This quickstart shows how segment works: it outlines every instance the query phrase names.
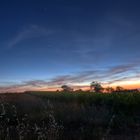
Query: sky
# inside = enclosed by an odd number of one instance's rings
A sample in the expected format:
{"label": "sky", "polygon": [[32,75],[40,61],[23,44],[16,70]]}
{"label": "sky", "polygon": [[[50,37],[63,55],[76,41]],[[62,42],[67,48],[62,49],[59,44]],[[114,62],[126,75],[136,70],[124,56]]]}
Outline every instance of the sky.
{"label": "sky", "polygon": [[14,0],[10,1],[6,0],[1,0],[0,3],[0,92],[6,92],[30,90],[49,90],[58,88],[65,84],[78,88],[86,87],[93,81],[101,82],[105,86],[122,86],[128,88],[140,88],[140,7],[139,9],[140,1],[136,0],[56,0]]}

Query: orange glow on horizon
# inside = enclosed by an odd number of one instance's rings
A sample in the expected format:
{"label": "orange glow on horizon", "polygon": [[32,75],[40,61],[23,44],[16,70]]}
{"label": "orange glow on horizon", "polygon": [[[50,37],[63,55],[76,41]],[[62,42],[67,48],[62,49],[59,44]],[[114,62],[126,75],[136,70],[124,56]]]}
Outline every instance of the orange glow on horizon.
{"label": "orange glow on horizon", "polygon": [[[0,90],[1,93],[12,92],[17,92],[32,91],[57,91],[57,90],[61,91],[62,90],[61,88],[61,84],[59,88],[59,86],[55,87],[56,86],[48,87],[43,87],[39,88],[31,87],[26,86],[28,87],[22,87],[12,88],[8,89],[7,87],[7,89],[5,88],[4,90]],[[140,81],[119,81],[121,82],[117,82],[112,84],[103,84],[104,89],[105,88],[109,86],[109,87],[113,87],[114,89],[118,86],[120,86],[124,88],[125,89],[140,89]],[[88,90],[90,90],[90,86],[88,85],[91,85],[87,83],[83,84],[83,83],[80,85],[75,85],[71,86],[73,85],[70,86],[75,90],[81,89],[85,91]]]}
{"label": "orange glow on horizon", "polygon": [[[107,84],[103,86],[105,88],[109,86],[109,87],[113,87],[114,89],[118,86],[120,86],[126,89],[139,89],[140,88],[140,84],[138,83],[136,84],[123,84],[121,85],[117,84],[107,85]],[[81,89],[85,91],[88,90],[90,90],[90,86],[86,85],[81,85],[83,86],[73,86],[73,89],[76,90]],[[60,90],[60,91],[63,89],[59,88],[54,88],[56,87],[52,88],[44,88],[40,90],[43,91],[53,91]]]}

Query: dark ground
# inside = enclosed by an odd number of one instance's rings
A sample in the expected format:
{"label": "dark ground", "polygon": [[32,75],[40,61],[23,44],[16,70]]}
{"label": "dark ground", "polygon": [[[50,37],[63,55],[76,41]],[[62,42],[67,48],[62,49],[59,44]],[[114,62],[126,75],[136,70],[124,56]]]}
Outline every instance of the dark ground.
{"label": "dark ground", "polygon": [[71,93],[63,93],[51,92],[53,93],[45,92],[27,92],[29,93],[13,94],[12,93],[6,94],[0,94],[0,140],[64,140],[89,140],[93,139],[98,140],[140,140],[140,93],[130,94],[132,93],[126,94],[121,93],[119,94],[111,94]]}

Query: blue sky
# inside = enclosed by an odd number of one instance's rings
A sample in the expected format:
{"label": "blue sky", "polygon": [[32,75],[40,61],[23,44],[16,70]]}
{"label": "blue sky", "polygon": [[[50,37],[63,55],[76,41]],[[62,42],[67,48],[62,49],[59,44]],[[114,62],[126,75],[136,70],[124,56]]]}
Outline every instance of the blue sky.
{"label": "blue sky", "polygon": [[140,70],[139,62],[140,58],[140,11],[139,7],[140,3],[138,0],[80,0],[73,0],[69,1],[63,0],[20,0],[15,0],[11,1],[1,1],[0,4],[0,51],[0,86],[1,90],[10,89],[17,89],[17,87],[23,87],[28,90],[28,86],[32,88],[44,87],[59,86],[62,84],[83,85],[95,80],[105,83],[116,83],[116,81],[127,82],[132,81],[139,84]]}

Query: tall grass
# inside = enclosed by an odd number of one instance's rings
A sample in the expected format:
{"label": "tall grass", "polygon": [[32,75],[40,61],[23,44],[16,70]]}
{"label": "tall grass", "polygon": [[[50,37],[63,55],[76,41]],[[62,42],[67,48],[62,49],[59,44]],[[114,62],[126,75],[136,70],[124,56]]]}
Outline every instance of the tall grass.
{"label": "tall grass", "polygon": [[75,92],[71,93],[57,92],[28,92],[23,94],[6,94],[0,95],[0,140],[7,140],[11,139],[18,140],[59,140],[63,139],[68,140],[88,140],[92,139],[103,140],[111,138],[113,139],[117,136],[120,136],[119,139],[130,138],[134,139],[134,136],[139,136],[140,124],[140,93],[130,93],[126,94],[122,93],[116,94],[104,94],[84,92]]}

